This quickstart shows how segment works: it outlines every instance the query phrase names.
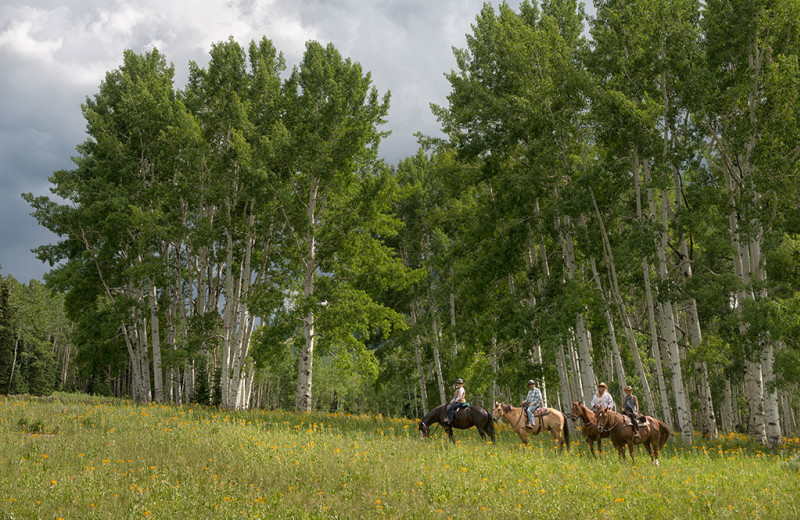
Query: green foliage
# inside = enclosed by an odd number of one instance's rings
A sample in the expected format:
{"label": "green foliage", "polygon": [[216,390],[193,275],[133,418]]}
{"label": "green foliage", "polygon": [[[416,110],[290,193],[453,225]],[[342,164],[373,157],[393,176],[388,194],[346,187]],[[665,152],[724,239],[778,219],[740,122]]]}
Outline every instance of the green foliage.
{"label": "green foliage", "polygon": [[65,316],[63,296],[49,290],[35,279],[25,286],[10,277],[0,279],[0,366],[0,391],[11,394],[26,393],[43,396],[49,395],[57,388],[60,363],[70,363],[69,359],[58,359],[56,355],[71,347],[71,326]]}

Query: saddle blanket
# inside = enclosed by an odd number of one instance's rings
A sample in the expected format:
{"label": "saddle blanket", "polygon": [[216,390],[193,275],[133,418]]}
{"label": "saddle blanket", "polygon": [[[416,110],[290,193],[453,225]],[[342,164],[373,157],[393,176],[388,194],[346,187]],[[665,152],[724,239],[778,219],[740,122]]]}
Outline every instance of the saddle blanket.
{"label": "saddle blanket", "polygon": [[534,417],[542,417],[546,416],[550,414],[550,410],[546,408],[539,408],[533,412]]}

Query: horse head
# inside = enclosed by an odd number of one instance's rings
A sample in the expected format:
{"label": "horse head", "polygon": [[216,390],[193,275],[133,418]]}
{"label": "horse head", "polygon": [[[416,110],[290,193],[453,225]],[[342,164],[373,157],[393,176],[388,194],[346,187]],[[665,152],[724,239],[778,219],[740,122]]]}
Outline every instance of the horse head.
{"label": "horse head", "polygon": [[505,413],[509,412],[511,410],[511,406],[505,403],[495,402],[493,413],[493,417],[495,421],[499,420],[500,418],[504,417]]}
{"label": "horse head", "polygon": [[418,425],[418,430],[421,432],[422,438],[427,438],[429,435],[430,431],[429,430],[429,426],[424,422],[419,420]]}
{"label": "horse head", "polygon": [[602,432],[610,430],[613,425],[610,424],[610,410],[605,407],[601,407],[596,413],[596,419],[597,429]]}
{"label": "horse head", "polygon": [[578,419],[581,418],[581,406],[580,402],[571,402],[571,412],[570,417],[573,421]]}

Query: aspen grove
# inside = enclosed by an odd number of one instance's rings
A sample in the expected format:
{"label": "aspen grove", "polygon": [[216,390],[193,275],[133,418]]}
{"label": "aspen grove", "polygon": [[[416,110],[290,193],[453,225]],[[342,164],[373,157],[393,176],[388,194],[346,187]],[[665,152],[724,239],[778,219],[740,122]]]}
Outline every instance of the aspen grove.
{"label": "aspen grove", "polygon": [[[25,196],[40,224],[60,236],[59,243],[39,247],[38,255],[55,266],[45,279],[66,309],[70,347],[60,331],[53,388],[130,396],[139,402],[208,403],[231,409],[265,408],[418,417],[450,398],[455,378],[464,378],[468,401],[489,408],[496,401],[517,402],[535,378],[548,405],[569,412],[571,400],[589,403],[602,380],[618,403],[625,385],[634,387],[642,412],[666,421],[686,445],[738,431],[771,448],[800,429],[800,1],[600,0],[591,19],[575,0],[547,0],[495,7],[487,4],[476,17],[464,48],[455,48],[456,68],[445,74],[451,90],[444,106],[431,105],[443,135],[419,137],[420,148],[394,166],[378,156],[391,97],[373,86],[370,74],[331,46],[309,41],[301,62],[288,71],[282,55],[267,37],[244,46],[232,39],[213,45],[206,68],[193,63],[182,88],[175,87],[174,68],[157,49],[140,55],[129,50],[83,106],[87,137],[77,148],[74,169],[52,173],[52,197]],[[1,318],[13,331],[15,320],[37,318],[13,312],[13,298],[3,298]],[[4,334],[0,358],[17,361],[13,335]],[[13,387],[10,372],[0,369],[0,392]],[[2,278],[3,290],[23,290]]]}

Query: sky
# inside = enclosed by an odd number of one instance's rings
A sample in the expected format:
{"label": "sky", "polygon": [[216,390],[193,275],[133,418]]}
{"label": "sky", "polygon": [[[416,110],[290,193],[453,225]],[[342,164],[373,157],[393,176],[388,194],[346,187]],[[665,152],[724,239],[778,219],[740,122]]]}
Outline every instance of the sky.
{"label": "sky", "polygon": [[[415,153],[418,147],[414,132],[435,136],[441,135],[439,125],[430,110],[430,103],[446,106],[450,86],[443,75],[456,67],[452,47],[461,48],[485,0],[24,0],[2,0],[0,7],[0,211],[0,274],[25,282],[41,278],[51,267],[39,261],[30,249],[59,241],[57,236],[37,224],[21,194],[50,195],[48,177],[56,170],[71,169],[75,147],[87,138],[80,103],[96,93],[105,73],[121,66],[124,49],[142,53],[157,47],[175,67],[175,82],[178,89],[185,84],[190,60],[205,67],[212,44],[232,37],[242,45],[266,36],[284,56],[289,70],[300,62],[307,40],[332,43],[343,56],[360,63],[381,94],[391,90],[391,106],[384,129],[393,133],[381,143],[380,154],[390,165]],[[508,4],[516,9],[520,1],[508,0]]]}

